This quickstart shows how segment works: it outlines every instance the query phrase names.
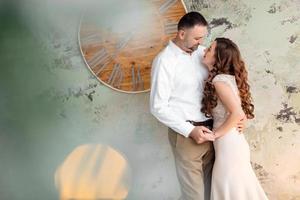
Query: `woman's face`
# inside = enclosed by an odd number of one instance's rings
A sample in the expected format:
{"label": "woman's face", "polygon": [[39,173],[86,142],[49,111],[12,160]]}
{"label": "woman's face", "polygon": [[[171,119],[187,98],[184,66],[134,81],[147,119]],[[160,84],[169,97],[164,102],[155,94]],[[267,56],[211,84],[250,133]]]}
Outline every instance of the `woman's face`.
{"label": "woman's face", "polygon": [[205,54],[204,54],[202,62],[205,64],[209,71],[211,71],[213,68],[214,63],[215,65],[215,49],[217,44],[215,40],[210,46],[210,47],[204,50]]}

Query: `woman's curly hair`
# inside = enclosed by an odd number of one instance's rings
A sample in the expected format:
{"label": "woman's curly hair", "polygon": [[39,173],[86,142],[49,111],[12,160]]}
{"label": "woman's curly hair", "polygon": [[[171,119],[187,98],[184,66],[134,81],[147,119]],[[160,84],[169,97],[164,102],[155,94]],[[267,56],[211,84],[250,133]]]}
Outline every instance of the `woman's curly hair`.
{"label": "woman's curly hair", "polygon": [[246,69],[245,64],[241,57],[240,52],[236,44],[229,39],[225,38],[216,38],[215,57],[215,63],[212,70],[211,70],[205,85],[204,92],[204,96],[202,100],[202,107],[201,111],[208,117],[212,117],[212,109],[217,106],[217,97],[214,85],[211,83],[214,77],[219,74],[227,74],[234,75],[236,80],[239,93],[241,101],[241,105],[244,112],[248,119],[254,118],[254,106],[251,101],[252,101],[249,84],[248,83],[248,74]]}

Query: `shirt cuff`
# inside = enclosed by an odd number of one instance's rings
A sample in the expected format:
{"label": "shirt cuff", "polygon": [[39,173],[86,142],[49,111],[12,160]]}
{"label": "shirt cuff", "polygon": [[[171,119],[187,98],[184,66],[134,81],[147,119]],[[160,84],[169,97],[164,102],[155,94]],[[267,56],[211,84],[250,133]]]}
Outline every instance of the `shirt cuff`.
{"label": "shirt cuff", "polygon": [[183,123],[185,124],[183,125],[181,130],[180,133],[187,138],[188,136],[189,138],[190,133],[191,133],[195,126],[188,122],[185,122],[187,123]]}

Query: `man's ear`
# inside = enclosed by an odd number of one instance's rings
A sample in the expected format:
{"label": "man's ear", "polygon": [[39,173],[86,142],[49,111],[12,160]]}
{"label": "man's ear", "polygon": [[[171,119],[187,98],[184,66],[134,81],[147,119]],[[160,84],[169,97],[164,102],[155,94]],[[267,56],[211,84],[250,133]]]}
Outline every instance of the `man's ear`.
{"label": "man's ear", "polygon": [[183,29],[179,29],[181,30],[178,30],[178,35],[181,40],[183,40],[185,36],[186,33],[185,32]]}

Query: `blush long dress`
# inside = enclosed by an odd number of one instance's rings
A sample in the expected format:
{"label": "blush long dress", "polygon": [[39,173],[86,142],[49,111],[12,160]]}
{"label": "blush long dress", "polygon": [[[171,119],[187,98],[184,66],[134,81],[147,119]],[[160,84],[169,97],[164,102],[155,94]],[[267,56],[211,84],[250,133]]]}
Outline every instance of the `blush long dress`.
{"label": "blush long dress", "polygon": [[[215,155],[215,161],[212,174],[212,179],[211,200],[264,200],[268,199],[259,182],[252,168],[250,161],[250,153],[249,146],[243,134],[239,133],[236,128],[232,128],[229,132],[214,141]],[[218,100],[217,105],[213,110],[212,114],[214,119],[214,129],[215,129],[222,125],[227,118],[228,112],[219,99]],[[241,102],[240,99],[237,84],[234,76],[226,74],[220,74],[214,77],[213,82],[220,81],[225,83],[230,86],[236,98]]]}

